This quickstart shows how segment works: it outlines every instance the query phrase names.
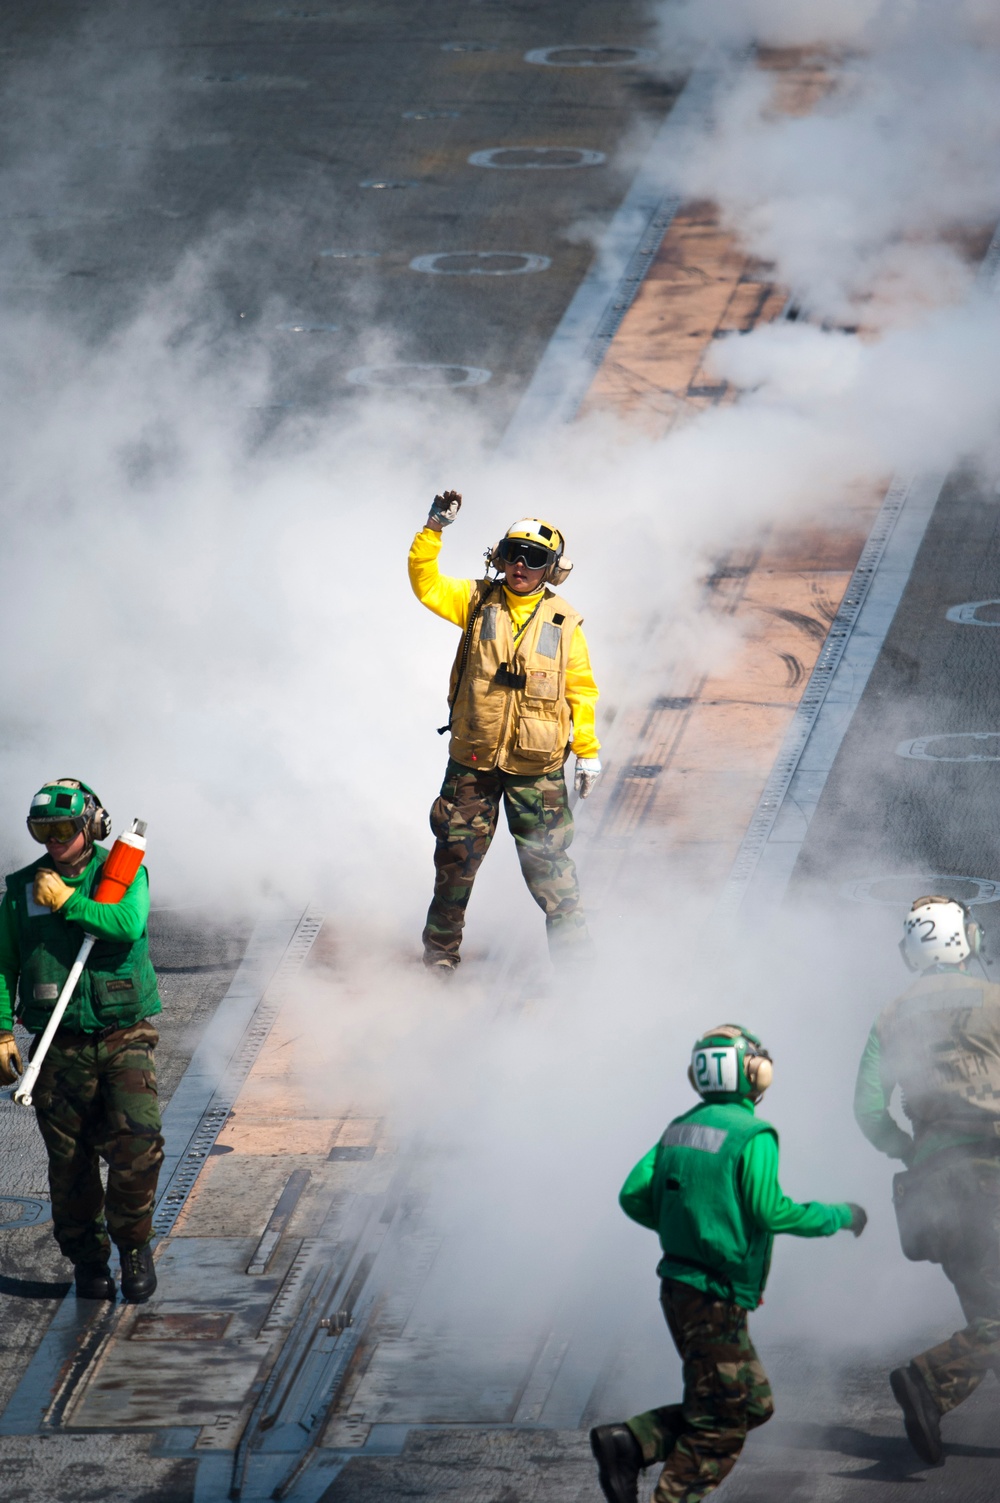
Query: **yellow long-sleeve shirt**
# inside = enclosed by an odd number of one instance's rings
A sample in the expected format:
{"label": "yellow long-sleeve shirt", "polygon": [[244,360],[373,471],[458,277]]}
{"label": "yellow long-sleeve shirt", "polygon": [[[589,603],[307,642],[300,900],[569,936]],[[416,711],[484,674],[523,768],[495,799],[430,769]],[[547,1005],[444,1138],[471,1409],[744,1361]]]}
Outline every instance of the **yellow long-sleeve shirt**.
{"label": "yellow long-sleeve shirt", "polygon": [[[435,614],[464,630],[467,625],[474,580],[446,577],[439,572],[438,559],[442,544],[442,534],[426,526],[416,534],[407,560],[411,586],[419,601]],[[565,691],[573,720],[572,750],[577,757],[588,758],[596,757],[600,748],[595,729],[595,707],[599,694],[592,671],[586,639],[581,627],[577,627],[572,639],[566,672]],[[503,589],[515,629],[522,627],[537,605],[543,591],[525,597]]]}

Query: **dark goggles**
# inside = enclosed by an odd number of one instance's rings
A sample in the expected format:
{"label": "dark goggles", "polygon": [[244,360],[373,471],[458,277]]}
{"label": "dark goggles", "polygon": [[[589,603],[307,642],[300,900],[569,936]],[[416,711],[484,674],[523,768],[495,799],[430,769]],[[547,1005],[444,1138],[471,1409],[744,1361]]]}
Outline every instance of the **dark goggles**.
{"label": "dark goggles", "polygon": [[520,538],[506,538],[501,541],[498,551],[500,558],[507,563],[514,563],[520,558],[527,568],[534,570],[546,568],[553,560],[553,551]]}
{"label": "dark goggles", "polygon": [[51,841],[61,844],[69,843],[84,826],[85,821],[76,819],[50,819],[46,820],[29,818],[27,824],[29,832],[34,840],[44,844]]}

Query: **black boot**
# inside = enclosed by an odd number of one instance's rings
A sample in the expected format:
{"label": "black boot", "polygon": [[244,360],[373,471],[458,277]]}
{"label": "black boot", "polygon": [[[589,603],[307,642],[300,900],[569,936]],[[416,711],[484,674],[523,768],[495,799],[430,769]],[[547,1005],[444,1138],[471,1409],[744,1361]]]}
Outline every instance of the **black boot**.
{"label": "black boot", "polygon": [[149,1299],[157,1287],[157,1282],[151,1246],[139,1248],[120,1249],[121,1273],[121,1286],[123,1298],[130,1303],[143,1303]]}
{"label": "black boot", "polygon": [[640,1445],[629,1428],[621,1423],[596,1427],[590,1431],[591,1448],[598,1464],[599,1482],[608,1503],[637,1503],[639,1474],[643,1469],[643,1459]]}
{"label": "black boot", "polygon": [[894,1396],[903,1411],[905,1430],[911,1445],[921,1459],[931,1466],[943,1465],[944,1455],[940,1432],[940,1413],[919,1369],[912,1363],[906,1367],[897,1368],[890,1373],[890,1385]]}
{"label": "black boot", "polygon": [[75,1284],[77,1297],[90,1300],[115,1300],[117,1291],[114,1280],[106,1263],[91,1263],[75,1265]]}
{"label": "black boot", "polygon": [[423,964],[426,969],[435,976],[441,978],[449,978],[455,974],[460,963],[459,957],[438,951],[426,951],[423,957]]}

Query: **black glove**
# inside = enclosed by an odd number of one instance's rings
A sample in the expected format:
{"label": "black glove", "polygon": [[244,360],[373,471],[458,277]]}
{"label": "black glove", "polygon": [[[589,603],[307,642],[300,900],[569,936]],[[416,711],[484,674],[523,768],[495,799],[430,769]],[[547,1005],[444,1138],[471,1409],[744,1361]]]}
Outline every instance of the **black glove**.
{"label": "black glove", "polygon": [[860,1236],[864,1230],[868,1220],[867,1212],[860,1206],[854,1203],[847,1203],[852,1218],[846,1229],[850,1230],[856,1238]]}

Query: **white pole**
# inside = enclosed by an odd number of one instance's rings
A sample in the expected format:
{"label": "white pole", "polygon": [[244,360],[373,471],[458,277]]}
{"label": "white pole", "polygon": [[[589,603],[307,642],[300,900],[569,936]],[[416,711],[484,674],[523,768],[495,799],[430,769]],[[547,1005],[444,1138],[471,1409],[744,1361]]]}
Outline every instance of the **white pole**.
{"label": "white pole", "polygon": [[12,1097],[16,1103],[26,1106],[32,1105],[32,1091],[36,1083],[44,1060],[96,940],[96,936],[87,934],[84,939],[77,957],[71,969],[32,1059]]}

